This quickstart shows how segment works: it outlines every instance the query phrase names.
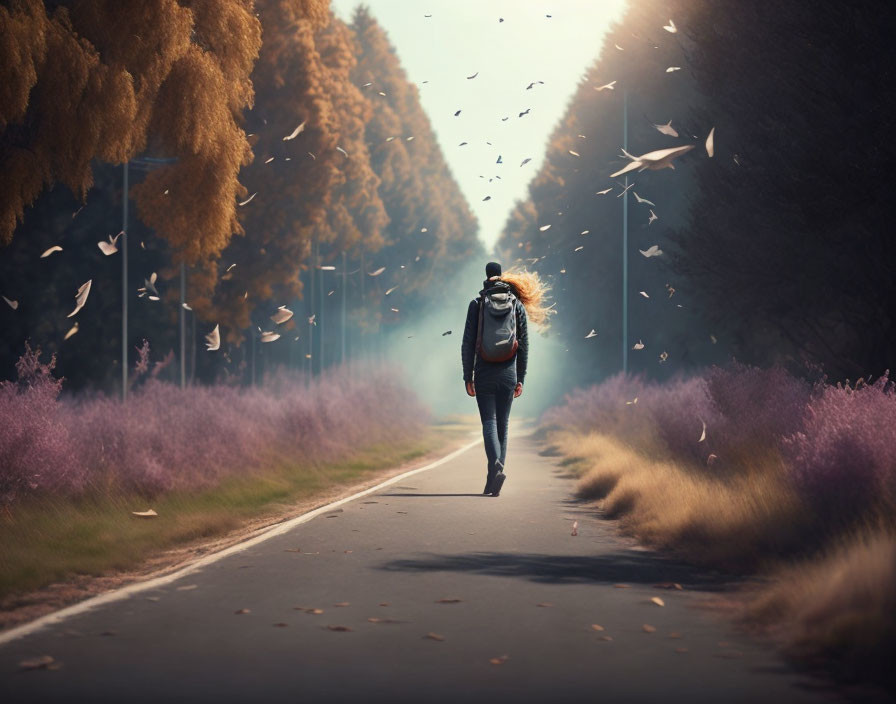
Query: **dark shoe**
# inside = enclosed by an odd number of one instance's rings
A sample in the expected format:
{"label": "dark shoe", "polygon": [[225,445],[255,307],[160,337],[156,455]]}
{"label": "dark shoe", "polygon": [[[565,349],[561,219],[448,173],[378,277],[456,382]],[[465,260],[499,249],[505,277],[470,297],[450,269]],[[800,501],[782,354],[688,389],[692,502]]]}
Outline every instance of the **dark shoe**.
{"label": "dark shoe", "polygon": [[482,495],[490,495],[492,492],[492,487],[494,480],[494,476],[489,476],[486,483],[485,488]]}
{"label": "dark shoe", "polygon": [[499,471],[495,476],[492,485],[492,496],[499,497],[501,489],[506,478],[506,476],[503,472]]}

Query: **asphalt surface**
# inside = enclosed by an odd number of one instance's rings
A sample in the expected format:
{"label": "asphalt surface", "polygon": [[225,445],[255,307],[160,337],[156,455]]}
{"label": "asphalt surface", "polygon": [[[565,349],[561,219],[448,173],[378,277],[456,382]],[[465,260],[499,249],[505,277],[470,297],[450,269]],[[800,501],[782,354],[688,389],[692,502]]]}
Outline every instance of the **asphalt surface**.
{"label": "asphalt surface", "polygon": [[[507,462],[507,481],[500,498],[483,497],[485,461],[481,443],[438,467],[368,495],[166,585],[77,615],[0,646],[0,699],[4,702],[295,702],[299,701],[480,702],[833,702],[836,697],[787,667],[767,644],[751,640],[704,603],[735,587],[722,576],[671,562],[618,535],[615,526],[571,499],[572,483],[519,426],[513,426]],[[42,655],[51,655],[60,668],[22,671],[19,662]],[[678,582],[684,590],[656,588],[661,582]]]}

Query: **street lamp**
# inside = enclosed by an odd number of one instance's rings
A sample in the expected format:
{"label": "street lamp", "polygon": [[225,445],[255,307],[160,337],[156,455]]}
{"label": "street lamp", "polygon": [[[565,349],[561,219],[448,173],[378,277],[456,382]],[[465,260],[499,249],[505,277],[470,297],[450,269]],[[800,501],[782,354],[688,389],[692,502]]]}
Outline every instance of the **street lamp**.
{"label": "street lamp", "polygon": [[[129,200],[128,196],[129,186],[129,166],[145,171],[161,166],[167,165],[177,162],[176,158],[141,157],[133,159],[123,164],[122,226],[122,245],[121,249],[122,257],[122,400],[127,400],[128,356],[128,243]],[[183,305],[185,301],[185,267],[181,261],[180,282],[181,286],[180,331],[180,367],[181,387],[185,387],[185,309]]]}

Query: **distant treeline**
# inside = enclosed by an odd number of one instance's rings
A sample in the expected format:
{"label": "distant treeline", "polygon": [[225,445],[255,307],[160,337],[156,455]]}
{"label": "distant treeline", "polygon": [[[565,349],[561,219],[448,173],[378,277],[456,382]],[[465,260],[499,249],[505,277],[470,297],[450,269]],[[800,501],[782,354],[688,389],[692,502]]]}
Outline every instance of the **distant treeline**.
{"label": "distant treeline", "polygon": [[[568,346],[568,365],[578,382],[599,380],[622,369],[622,346],[628,348],[629,370],[658,377],[730,358],[761,365],[780,362],[801,373],[819,365],[833,379],[879,376],[896,360],[895,278],[891,272],[896,248],[889,221],[894,115],[893,69],[896,52],[889,28],[893,9],[881,2],[811,2],[767,3],[706,0],[645,0],[632,3],[622,21],[608,33],[598,60],[586,72],[566,114],[550,140],[546,162],[506,225],[500,244],[507,258],[519,258],[553,279],[558,303],[554,326]],[[628,210],[628,337],[622,340],[622,244],[625,177],[609,178],[624,165],[624,115],[627,123],[627,150],[631,156],[685,144],[697,145],[670,169],[629,173]],[[647,258],[639,252],[657,244],[663,254]],[[704,145],[713,127],[714,157]],[[659,128],[670,123],[677,136]]]}
{"label": "distant treeline", "polygon": [[[179,350],[180,266],[186,272],[186,357],[189,377],[251,379],[253,360],[289,364],[315,371],[342,359],[342,297],[345,292],[347,357],[370,353],[380,333],[425,306],[432,284],[480,251],[476,223],[441,154],[413,83],[409,83],[387,36],[363,6],[348,24],[331,15],[327,0],[281,0],[141,3],[140,11],[122,12],[119,3],[91,0],[70,5],[24,0],[0,8],[0,242],[0,293],[19,306],[1,305],[0,377],[11,378],[26,340],[58,355],[58,369],[72,387],[114,388],[120,378],[122,251],[106,256],[95,244],[122,230],[123,162],[129,162],[129,348],[132,360],[145,337],[159,354]],[[87,279],[93,282],[86,306],[71,320],[75,292]],[[220,324],[221,350],[207,354],[202,337]],[[154,271],[160,301],[137,294]],[[278,328],[269,318],[283,304],[296,316]],[[261,331],[282,334],[275,342],[261,343]],[[63,251],[39,257],[55,244]],[[63,340],[76,320],[78,332]]]}

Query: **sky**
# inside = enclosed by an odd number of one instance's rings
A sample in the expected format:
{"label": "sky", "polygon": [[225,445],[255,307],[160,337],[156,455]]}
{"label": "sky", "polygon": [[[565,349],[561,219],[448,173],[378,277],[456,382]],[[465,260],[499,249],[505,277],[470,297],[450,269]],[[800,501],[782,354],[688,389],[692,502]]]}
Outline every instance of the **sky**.
{"label": "sky", "polygon": [[[387,33],[411,82],[417,84],[422,102],[452,172],[478,220],[482,242],[490,249],[496,242],[516,201],[527,198],[527,185],[540,168],[549,136],[563,115],[585,71],[599,54],[606,30],[621,17],[626,0],[367,0],[366,4]],[[359,0],[331,0],[331,7],[338,16],[348,21]],[[544,81],[526,90],[533,81]],[[526,157],[533,160],[521,167]]]}

